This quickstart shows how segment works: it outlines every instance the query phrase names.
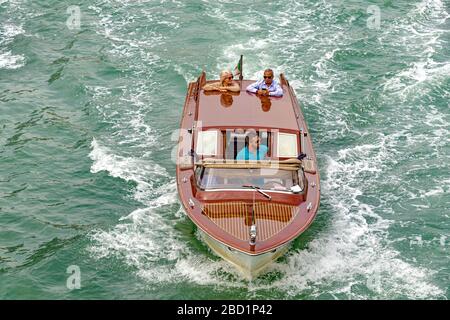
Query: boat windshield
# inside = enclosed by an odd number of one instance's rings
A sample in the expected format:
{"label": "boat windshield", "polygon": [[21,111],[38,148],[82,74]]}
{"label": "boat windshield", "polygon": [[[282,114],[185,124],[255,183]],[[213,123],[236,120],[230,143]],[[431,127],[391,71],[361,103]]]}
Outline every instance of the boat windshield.
{"label": "boat windshield", "polygon": [[249,185],[268,190],[281,191],[285,191],[289,192],[291,187],[299,184],[298,181],[299,180],[297,171],[283,170],[268,168],[249,169],[247,168],[232,169],[228,168],[215,168],[199,167],[196,175],[197,183],[200,188],[205,190],[210,189],[243,189]]}

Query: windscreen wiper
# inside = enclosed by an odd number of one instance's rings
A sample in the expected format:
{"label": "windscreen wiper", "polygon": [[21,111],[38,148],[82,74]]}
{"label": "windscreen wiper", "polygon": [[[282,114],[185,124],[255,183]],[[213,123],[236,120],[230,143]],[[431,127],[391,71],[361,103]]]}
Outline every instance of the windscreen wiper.
{"label": "windscreen wiper", "polygon": [[260,191],[260,187],[255,186],[251,185],[244,185],[241,187],[247,188],[251,188],[257,191],[261,194],[266,197],[267,197],[270,201],[272,197],[268,194],[264,192],[261,189]]}

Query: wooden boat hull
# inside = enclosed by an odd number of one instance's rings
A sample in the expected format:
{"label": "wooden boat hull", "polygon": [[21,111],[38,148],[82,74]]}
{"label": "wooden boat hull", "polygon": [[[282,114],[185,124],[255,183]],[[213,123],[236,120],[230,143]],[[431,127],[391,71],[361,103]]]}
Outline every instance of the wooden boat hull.
{"label": "wooden boat hull", "polygon": [[[262,273],[268,265],[285,253],[292,242],[310,226],[318,211],[320,199],[320,180],[316,157],[308,128],[292,88],[284,77],[280,74],[280,83],[284,91],[284,96],[263,99],[245,91],[245,87],[255,82],[251,80],[241,80],[241,92],[230,94],[213,93],[205,92],[202,88],[206,83],[206,76],[203,72],[198,80],[189,84],[181,121],[177,154],[177,187],[181,204],[189,217],[197,227],[205,242],[216,254],[237,267],[245,278],[250,279]],[[247,186],[260,182],[245,178],[242,183],[231,182],[245,177],[225,175],[216,180],[218,187],[203,184],[202,179],[209,176],[205,169],[217,168],[229,170],[244,169],[246,173],[261,172],[260,177],[267,174],[273,164],[279,165],[280,172],[275,172],[273,176],[288,171],[297,172],[296,189],[289,191],[292,186],[288,182],[285,189],[280,190],[262,185],[261,193]],[[252,163],[236,162],[238,149],[241,150],[242,134],[250,130],[256,130],[266,137],[264,142],[269,148],[266,159]],[[282,144],[282,137],[294,136],[289,145],[291,152],[283,151],[287,140]],[[231,105],[224,104],[224,100],[231,102]],[[269,183],[271,178],[267,176]]]}
{"label": "wooden boat hull", "polygon": [[274,250],[262,254],[254,255],[239,251],[228,246],[218,241],[199,229],[200,234],[203,240],[212,250],[216,254],[236,267],[244,278],[248,280],[251,280],[261,274],[269,265],[287,252],[290,246],[290,242],[282,245]]}

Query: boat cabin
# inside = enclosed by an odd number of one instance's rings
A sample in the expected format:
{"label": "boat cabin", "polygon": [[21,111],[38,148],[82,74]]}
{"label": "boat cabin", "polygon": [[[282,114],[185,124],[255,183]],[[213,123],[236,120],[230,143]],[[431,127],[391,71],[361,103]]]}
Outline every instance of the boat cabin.
{"label": "boat cabin", "polygon": [[[279,166],[284,161],[297,158],[301,151],[301,133],[297,121],[298,116],[293,108],[290,93],[286,92],[283,97],[260,97],[244,90],[253,81],[242,81],[240,93],[205,92],[201,89],[198,93],[198,104],[196,126],[193,137],[193,149],[195,153],[196,163],[203,164],[213,161],[215,166],[201,165],[197,166],[195,172],[196,185],[202,190],[242,189],[246,186],[255,186],[262,189],[285,192],[299,192],[303,185],[303,176],[291,166],[286,170]],[[259,142],[256,152],[252,154],[254,160],[260,160],[261,165],[250,164],[249,156],[238,159],[238,154],[248,153],[249,135],[257,135]],[[222,102],[228,100],[228,105]],[[246,159],[245,163],[239,163]]]}

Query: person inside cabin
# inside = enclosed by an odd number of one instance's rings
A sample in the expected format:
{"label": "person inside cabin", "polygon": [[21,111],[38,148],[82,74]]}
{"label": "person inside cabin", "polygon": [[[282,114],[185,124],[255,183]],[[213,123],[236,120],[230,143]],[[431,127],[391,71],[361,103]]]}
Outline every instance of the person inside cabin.
{"label": "person inside cabin", "polygon": [[268,150],[268,146],[260,144],[261,139],[254,130],[247,134],[246,141],[246,146],[236,155],[236,160],[261,160],[265,159]]}
{"label": "person inside cabin", "polygon": [[220,74],[220,81],[206,84],[203,88],[204,91],[216,91],[225,92],[229,91],[234,92],[239,92],[240,88],[239,84],[233,81],[233,76],[231,72],[229,71],[222,71]]}
{"label": "person inside cabin", "polygon": [[279,97],[283,96],[283,90],[278,82],[274,78],[274,73],[272,69],[266,69],[264,72],[264,79],[256,82],[248,86],[246,89],[249,92],[264,96],[272,96]]}

